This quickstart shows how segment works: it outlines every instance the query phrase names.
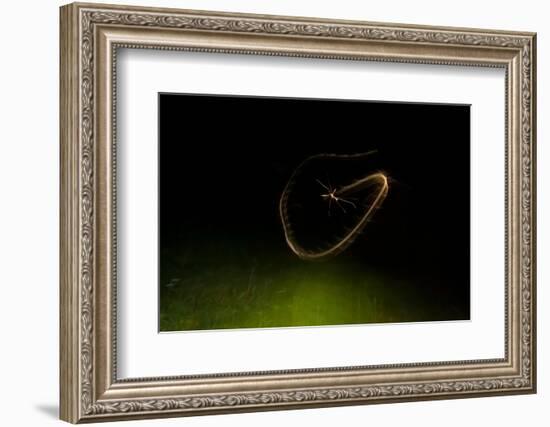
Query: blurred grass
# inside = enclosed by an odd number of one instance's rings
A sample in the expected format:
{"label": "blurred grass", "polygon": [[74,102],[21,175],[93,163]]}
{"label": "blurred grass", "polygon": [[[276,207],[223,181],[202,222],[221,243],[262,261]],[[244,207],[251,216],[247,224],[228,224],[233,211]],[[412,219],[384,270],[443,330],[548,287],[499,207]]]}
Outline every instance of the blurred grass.
{"label": "blurred grass", "polygon": [[468,319],[468,309],[464,304],[454,303],[452,293],[446,292],[439,294],[434,286],[396,277],[367,268],[345,257],[337,257],[328,262],[320,263],[302,261],[293,256],[276,255],[259,257],[232,250],[225,250],[220,246],[194,251],[179,251],[175,249],[165,250],[161,259],[160,306],[160,331],[171,331],[331,325]]}

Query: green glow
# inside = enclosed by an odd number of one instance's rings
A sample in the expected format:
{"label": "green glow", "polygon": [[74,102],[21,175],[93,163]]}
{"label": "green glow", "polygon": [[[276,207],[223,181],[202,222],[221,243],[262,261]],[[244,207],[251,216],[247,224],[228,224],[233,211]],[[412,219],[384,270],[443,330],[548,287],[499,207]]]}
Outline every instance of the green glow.
{"label": "green glow", "polygon": [[305,262],[292,257],[261,262],[213,250],[208,256],[203,256],[200,262],[187,263],[184,256],[172,259],[171,268],[165,268],[161,283],[160,325],[162,331],[304,326],[445,320],[467,318],[467,313],[449,311],[449,303],[442,304],[440,298],[433,298],[428,289],[419,290],[406,281],[380,275],[376,272],[358,268],[352,263],[341,261],[318,263]]}

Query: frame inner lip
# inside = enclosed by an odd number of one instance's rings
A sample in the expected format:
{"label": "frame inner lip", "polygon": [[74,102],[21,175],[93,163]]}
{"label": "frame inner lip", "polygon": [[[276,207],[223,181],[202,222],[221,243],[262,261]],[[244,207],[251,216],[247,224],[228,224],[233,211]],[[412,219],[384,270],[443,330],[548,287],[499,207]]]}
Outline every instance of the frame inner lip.
{"label": "frame inner lip", "polygon": [[[112,363],[115,368],[111,380],[113,384],[148,383],[156,381],[176,381],[182,385],[186,385],[189,381],[251,377],[310,375],[311,374],[328,374],[332,376],[335,372],[342,375],[357,371],[367,372],[379,369],[391,369],[426,368],[435,372],[441,372],[440,367],[451,367],[455,370],[484,368],[488,364],[493,365],[488,369],[495,369],[495,364],[500,368],[504,368],[503,375],[509,375],[510,356],[508,350],[509,335],[508,316],[504,316],[506,323],[505,330],[504,350],[505,354],[503,358],[495,358],[464,360],[419,362],[373,365],[361,365],[257,371],[225,372],[210,374],[177,375],[146,377],[118,378],[116,369],[117,363],[117,337],[116,306],[112,314],[113,319],[112,344]],[[343,57],[336,54],[321,55],[302,52],[298,54],[291,52],[278,53],[282,56],[305,58],[330,59],[375,62],[391,62],[423,65],[427,64],[475,67],[502,68],[506,69],[505,80],[505,96],[508,97],[509,68],[505,63],[479,62],[444,61],[408,58],[404,60],[397,60],[375,57],[371,58],[363,56],[359,57],[347,56]],[[182,47],[170,45],[170,50],[186,52],[236,54],[271,56],[271,50],[253,49],[244,51],[228,48],[195,48],[186,45]],[[113,48],[111,73],[113,82],[116,82],[116,68],[117,48],[143,49],[153,50],[164,49],[163,45],[120,42],[117,38],[110,41]],[[116,111],[116,84],[112,85],[112,111]],[[508,278],[505,274],[505,305],[508,305]],[[113,214],[114,222],[112,238],[116,242],[116,214]],[[505,267],[508,271],[508,239],[506,239],[506,254]],[[116,114],[112,123],[112,135],[116,135]],[[116,180],[113,180],[112,192],[116,194]],[[113,150],[116,150],[116,138],[113,136]],[[113,167],[116,171],[116,157],[113,157]],[[508,180],[506,180],[506,195],[508,195]],[[507,197],[506,206],[506,216],[509,209]],[[112,211],[116,213],[116,202]],[[508,116],[504,127],[508,126]],[[113,287],[116,295],[116,283]],[[508,175],[508,168],[504,169]],[[112,262],[116,265],[116,259]],[[506,160],[508,155],[506,149]]]}

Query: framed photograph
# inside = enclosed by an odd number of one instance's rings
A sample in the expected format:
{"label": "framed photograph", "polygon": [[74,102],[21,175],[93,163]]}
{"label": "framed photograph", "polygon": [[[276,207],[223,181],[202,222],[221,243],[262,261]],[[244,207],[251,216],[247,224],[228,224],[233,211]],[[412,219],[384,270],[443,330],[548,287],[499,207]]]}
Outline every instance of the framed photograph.
{"label": "framed photograph", "polygon": [[536,392],[535,135],[536,38],[534,33],[405,25],[76,3],[61,7],[61,349],[60,354],[61,418],[71,423],[527,393]]}

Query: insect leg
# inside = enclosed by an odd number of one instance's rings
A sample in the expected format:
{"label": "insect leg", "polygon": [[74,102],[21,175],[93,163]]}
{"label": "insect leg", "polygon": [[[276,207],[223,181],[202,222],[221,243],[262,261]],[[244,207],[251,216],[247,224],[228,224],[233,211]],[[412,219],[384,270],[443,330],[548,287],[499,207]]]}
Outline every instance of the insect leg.
{"label": "insect leg", "polygon": [[344,207],[340,204],[340,200],[343,200],[340,198],[336,199],[335,200],[336,204],[341,208],[344,213],[347,213]]}
{"label": "insect leg", "polygon": [[328,187],[319,180],[317,179],[315,180],[326,190],[330,193],[331,191],[329,187]]}
{"label": "insect leg", "polygon": [[338,200],[349,204],[353,206],[355,209],[356,207],[355,203],[351,202],[353,201],[347,200],[345,199],[340,197]]}

